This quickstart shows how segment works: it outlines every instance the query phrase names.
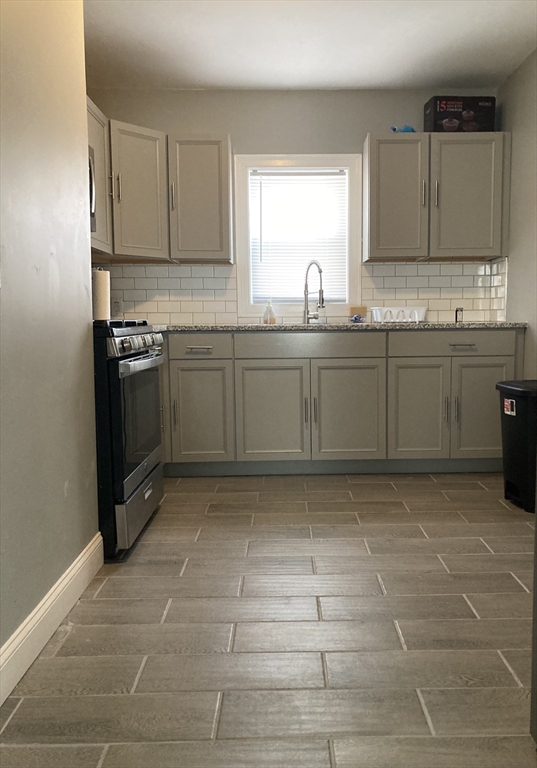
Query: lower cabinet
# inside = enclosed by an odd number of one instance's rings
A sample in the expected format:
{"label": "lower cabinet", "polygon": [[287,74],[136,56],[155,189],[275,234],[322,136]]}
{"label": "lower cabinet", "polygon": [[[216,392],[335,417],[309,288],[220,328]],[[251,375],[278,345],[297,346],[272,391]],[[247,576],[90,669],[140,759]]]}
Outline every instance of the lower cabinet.
{"label": "lower cabinet", "polygon": [[386,457],[386,366],[385,359],[332,359],[311,361],[311,388],[313,417],[312,430],[312,459],[377,459]]}
{"label": "lower cabinet", "polygon": [[233,388],[233,372],[231,360],[183,360],[170,362],[170,384],[172,436],[172,462],[193,462],[230,461],[235,460]]}
{"label": "lower cabinet", "polygon": [[244,360],[235,362],[236,415],[237,437],[237,460],[284,460],[311,459],[310,420],[310,360],[285,359],[281,360]]}
{"label": "lower cabinet", "polygon": [[388,458],[501,458],[501,441],[499,400],[495,386],[498,381],[511,379],[514,374],[514,357],[448,358],[393,358],[389,360],[388,379]]}
{"label": "lower cabinet", "polygon": [[307,360],[288,359],[284,360],[257,360],[239,361],[235,362],[237,431],[237,460],[357,459],[372,458],[385,458],[385,432],[386,420],[385,397],[385,359],[343,359]]}

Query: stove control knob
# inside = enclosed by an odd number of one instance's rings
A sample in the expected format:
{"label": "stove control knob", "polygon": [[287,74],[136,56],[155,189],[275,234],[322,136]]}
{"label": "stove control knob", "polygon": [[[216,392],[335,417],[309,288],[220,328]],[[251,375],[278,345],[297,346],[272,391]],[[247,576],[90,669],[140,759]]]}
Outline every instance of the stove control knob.
{"label": "stove control knob", "polygon": [[128,338],[123,340],[122,345],[124,351],[127,352],[132,350],[132,344],[131,339],[128,339]]}
{"label": "stove control knob", "polygon": [[163,343],[163,335],[160,333],[158,333],[154,335],[154,340],[156,344],[159,344]]}

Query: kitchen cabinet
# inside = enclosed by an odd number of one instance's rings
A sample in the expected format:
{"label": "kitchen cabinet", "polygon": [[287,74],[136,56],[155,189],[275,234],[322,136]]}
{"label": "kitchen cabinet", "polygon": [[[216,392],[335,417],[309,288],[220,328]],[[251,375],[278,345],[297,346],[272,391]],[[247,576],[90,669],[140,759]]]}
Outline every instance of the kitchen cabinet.
{"label": "kitchen cabinet", "polygon": [[451,458],[472,458],[501,457],[502,452],[499,398],[495,386],[498,381],[514,380],[514,358],[501,356],[469,359],[453,358],[451,377],[452,416],[451,423]]}
{"label": "kitchen cabinet", "polygon": [[235,459],[233,387],[233,365],[231,360],[172,360],[170,368],[170,380],[172,420],[172,461],[177,462],[197,462],[230,461]]}
{"label": "kitchen cabinet", "polygon": [[469,134],[414,133],[406,135],[368,136],[364,148],[364,189],[363,252],[365,261],[386,260],[394,261],[470,259],[491,259],[502,255],[502,220],[506,219],[504,193],[506,170],[504,166],[504,148],[506,133],[483,133]]}
{"label": "kitchen cabinet", "polygon": [[364,208],[364,252],[368,259],[395,259],[410,260],[428,256],[428,225],[429,203],[428,189],[429,169],[429,134],[411,133],[382,137],[368,135],[364,149],[364,188],[363,192]]}
{"label": "kitchen cabinet", "polygon": [[411,358],[389,359],[388,367],[388,458],[413,458],[417,459],[430,458],[450,458],[450,444],[448,424],[449,420],[450,379],[451,363],[450,358],[417,357]]}
{"label": "kitchen cabinet", "polygon": [[331,359],[311,361],[312,454],[312,458],[318,460],[385,458],[386,396],[386,360],[377,358],[361,359]]}
{"label": "kitchen cabinet", "polygon": [[388,369],[388,458],[501,458],[501,439],[499,401],[495,386],[498,381],[513,379],[515,359],[511,356],[485,357],[425,357],[390,359]]}
{"label": "kitchen cabinet", "polygon": [[169,185],[171,258],[186,262],[232,262],[231,213],[231,149],[229,136],[221,137],[184,137],[168,136],[169,158]]}
{"label": "kitchen cabinet", "polygon": [[235,360],[237,458],[239,461],[266,460],[291,460],[311,458],[310,421],[310,360],[296,359],[279,360]]}
{"label": "kitchen cabinet", "polygon": [[91,197],[95,230],[91,232],[91,248],[109,254],[113,253],[112,228],[112,205],[111,184],[109,120],[88,97],[87,99],[88,139],[90,150],[90,184],[92,188]]}
{"label": "kitchen cabinet", "polygon": [[111,120],[110,124],[112,168],[114,187],[113,210],[114,236],[114,255],[151,259],[169,259],[169,238],[167,164],[167,137],[165,133]]}

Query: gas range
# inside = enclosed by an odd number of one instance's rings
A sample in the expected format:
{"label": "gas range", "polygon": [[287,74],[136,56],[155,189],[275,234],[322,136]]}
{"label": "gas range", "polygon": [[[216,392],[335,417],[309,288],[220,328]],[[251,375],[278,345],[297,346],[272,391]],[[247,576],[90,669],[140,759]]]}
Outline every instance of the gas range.
{"label": "gas range", "polygon": [[163,334],[155,333],[146,320],[103,320],[94,322],[94,335],[98,338],[106,338],[107,358],[116,358],[150,349],[158,351],[158,345],[163,344]]}

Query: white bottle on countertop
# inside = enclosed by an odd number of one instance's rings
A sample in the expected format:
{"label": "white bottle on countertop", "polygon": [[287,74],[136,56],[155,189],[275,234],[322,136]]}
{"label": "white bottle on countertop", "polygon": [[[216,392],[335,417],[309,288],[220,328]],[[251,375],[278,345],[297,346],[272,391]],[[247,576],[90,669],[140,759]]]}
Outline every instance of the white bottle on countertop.
{"label": "white bottle on countertop", "polygon": [[272,305],[271,299],[269,299],[263,316],[263,324],[276,324],[276,317]]}

